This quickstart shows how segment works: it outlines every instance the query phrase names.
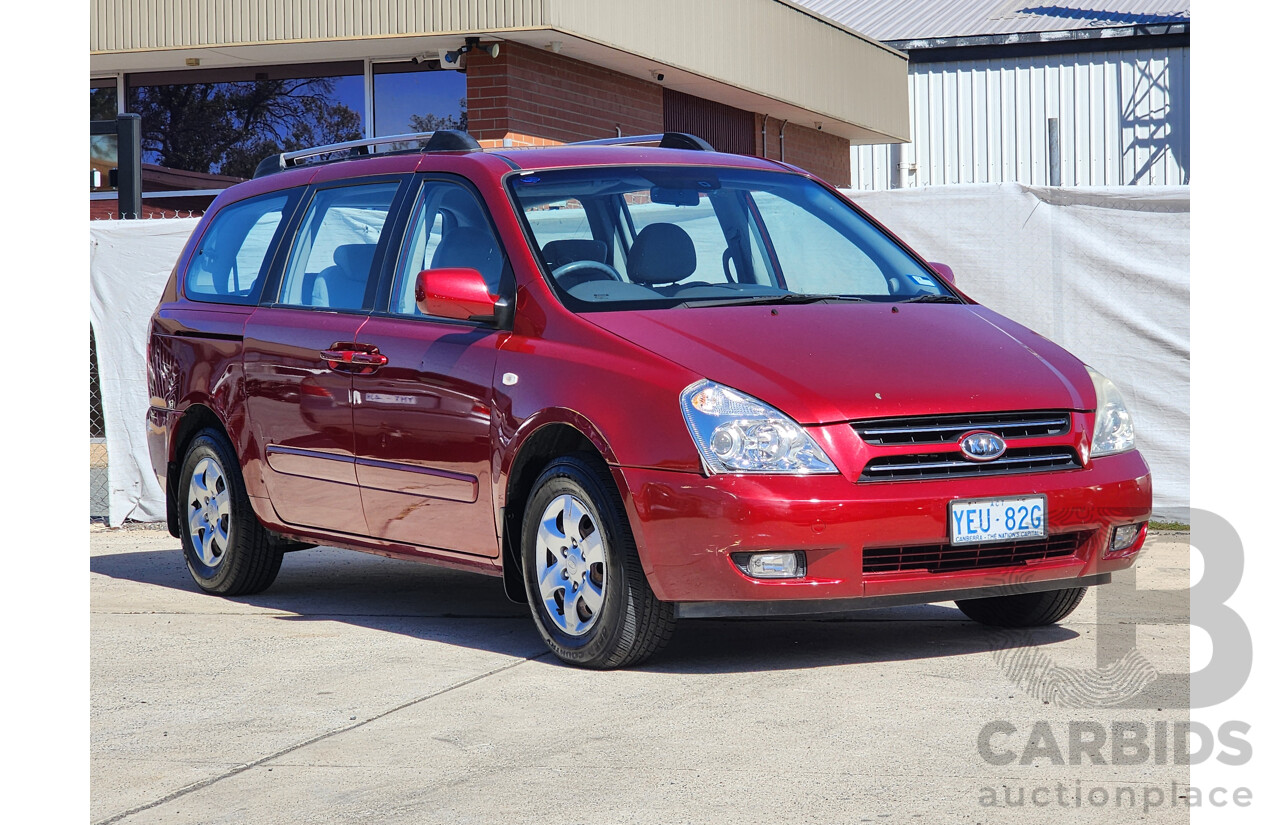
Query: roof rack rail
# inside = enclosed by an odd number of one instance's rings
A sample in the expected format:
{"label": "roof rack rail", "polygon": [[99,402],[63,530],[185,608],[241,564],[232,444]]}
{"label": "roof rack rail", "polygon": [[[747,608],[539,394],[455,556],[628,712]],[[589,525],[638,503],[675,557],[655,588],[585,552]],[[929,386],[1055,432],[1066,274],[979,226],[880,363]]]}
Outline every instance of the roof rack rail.
{"label": "roof rack rail", "polygon": [[715,151],[714,147],[703,139],[691,134],[676,132],[668,132],[660,134],[643,135],[600,139],[574,142],[570,145],[581,146],[585,145],[614,146],[625,146],[657,143],[659,148],[668,148],[701,151]]}
{"label": "roof rack rail", "polygon": [[254,179],[285,170],[303,159],[336,152],[352,150],[356,155],[367,155],[369,147],[386,144],[415,141],[427,141],[420,151],[426,152],[449,151],[469,151],[481,149],[479,143],[466,132],[455,130],[438,130],[430,132],[410,133],[348,141],[275,154],[266,157],[258,165],[253,175]]}

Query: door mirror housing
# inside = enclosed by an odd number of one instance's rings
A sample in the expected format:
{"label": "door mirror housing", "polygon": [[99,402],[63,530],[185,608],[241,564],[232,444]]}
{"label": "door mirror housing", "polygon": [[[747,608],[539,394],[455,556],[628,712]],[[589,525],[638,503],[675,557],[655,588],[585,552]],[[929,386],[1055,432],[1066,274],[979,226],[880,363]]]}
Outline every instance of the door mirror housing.
{"label": "door mirror housing", "polygon": [[945,280],[949,283],[955,285],[955,276],[951,267],[945,264],[937,262],[930,262],[929,264],[932,269]]}
{"label": "door mirror housing", "polygon": [[509,305],[505,298],[490,293],[484,278],[477,270],[469,268],[440,268],[418,272],[415,285],[415,298],[418,309],[426,315],[444,318],[492,324],[505,327],[509,326]]}

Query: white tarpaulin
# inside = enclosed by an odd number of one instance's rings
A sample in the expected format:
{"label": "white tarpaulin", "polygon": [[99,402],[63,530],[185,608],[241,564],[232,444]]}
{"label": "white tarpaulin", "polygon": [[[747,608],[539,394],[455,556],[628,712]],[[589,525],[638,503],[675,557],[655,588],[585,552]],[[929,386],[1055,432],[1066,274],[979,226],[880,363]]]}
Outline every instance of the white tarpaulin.
{"label": "white tarpaulin", "polygon": [[1156,509],[1168,512],[1189,506],[1190,187],[1039,188],[1007,183],[845,193],[929,260],[943,262],[954,268],[958,287],[980,302],[1055,341],[1118,384],[1135,419],[1140,449],[1152,468]]}
{"label": "white tarpaulin", "polygon": [[[927,258],[953,266],[959,287],[979,301],[1058,342],[1117,383],[1131,407],[1138,428],[1139,444],[1153,470],[1156,507],[1168,511],[1189,505],[1189,189],[1184,187],[1137,187],[1102,189],[1053,189],[995,184],[847,193]],[[151,469],[146,442],[145,414],[148,404],[145,355],[149,319],[176,259],[197,220],[91,221],[91,319],[97,343],[109,456],[110,522],[164,520],[164,501]]]}
{"label": "white tarpaulin", "polygon": [[109,524],[116,526],[128,519],[139,521],[164,521],[165,503],[149,459],[145,419],[149,403],[146,375],[146,350],[150,318],[186,241],[199,219],[166,220],[90,221],[90,318],[97,350],[108,454]]}

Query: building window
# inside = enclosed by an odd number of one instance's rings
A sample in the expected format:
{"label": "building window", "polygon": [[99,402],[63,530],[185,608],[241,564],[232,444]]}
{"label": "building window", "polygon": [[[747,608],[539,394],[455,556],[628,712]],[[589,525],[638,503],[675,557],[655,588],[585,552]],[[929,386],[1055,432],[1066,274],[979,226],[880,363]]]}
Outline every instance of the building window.
{"label": "building window", "polygon": [[439,69],[437,61],[412,62],[373,63],[373,88],[374,136],[452,129],[467,130],[466,92],[466,77],[463,72]]}
{"label": "building window", "polygon": [[173,172],[186,173],[157,187],[169,189],[222,189],[236,179],[250,178],[261,158],[271,154],[362,137],[363,102],[363,62],[340,63],[143,74],[128,76],[128,111],[142,115],[144,190],[154,189],[146,183],[148,164]]}
{"label": "building window", "polygon": [[[110,184],[111,171],[118,167],[118,142],[116,135],[90,135],[90,192],[110,191],[114,189]],[[90,121],[116,120],[118,112],[118,100],[115,77],[104,79],[91,79],[90,84]]]}
{"label": "building window", "polygon": [[96,78],[90,80],[90,120],[114,120],[118,113],[117,83],[115,78]]}

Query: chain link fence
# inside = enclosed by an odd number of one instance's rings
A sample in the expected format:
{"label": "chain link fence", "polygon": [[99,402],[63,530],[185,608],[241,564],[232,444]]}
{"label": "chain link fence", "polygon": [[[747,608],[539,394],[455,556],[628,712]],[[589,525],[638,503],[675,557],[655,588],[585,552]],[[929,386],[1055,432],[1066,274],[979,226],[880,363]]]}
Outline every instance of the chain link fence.
{"label": "chain link fence", "polygon": [[90,520],[106,520],[108,516],[109,485],[107,472],[108,458],[104,416],[94,335],[91,327],[89,339],[90,347],[90,441],[89,445],[90,463]]}

